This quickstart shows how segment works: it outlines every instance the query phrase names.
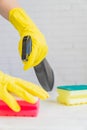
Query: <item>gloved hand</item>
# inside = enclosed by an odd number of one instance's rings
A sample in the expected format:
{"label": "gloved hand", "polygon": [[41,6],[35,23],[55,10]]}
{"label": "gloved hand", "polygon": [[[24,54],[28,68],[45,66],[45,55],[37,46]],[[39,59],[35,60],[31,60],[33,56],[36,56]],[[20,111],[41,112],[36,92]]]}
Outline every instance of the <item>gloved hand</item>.
{"label": "gloved hand", "polygon": [[13,111],[18,112],[20,111],[20,107],[18,103],[17,103],[15,99],[12,95],[13,94],[14,94],[19,97],[30,103],[34,104],[36,101],[34,96],[36,96],[43,100],[47,99],[49,96],[49,94],[44,90],[40,87],[32,83],[26,81],[19,78],[12,77],[8,75],[3,73],[4,72],[0,72],[0,99],[4,101]]}
{"label": "gloved hand", "polygon": [[18,47],[20,55],[21,57],[22,55],[22,46],[23,38],[26,36],[30,36],[32,40],[32,50],[29,57],[28,56],[28,61],[23,61],[24,66],[24,70],[26,70],[37,65],[46,57],[48,50],[48,49],[45,39],[43,35],[36,26],[30,18],[23,10],[24,9],[19,8],[16,8],[12,9],[9,13],[9,20],[14,26],[18,31],[20,35],[19,47]]}

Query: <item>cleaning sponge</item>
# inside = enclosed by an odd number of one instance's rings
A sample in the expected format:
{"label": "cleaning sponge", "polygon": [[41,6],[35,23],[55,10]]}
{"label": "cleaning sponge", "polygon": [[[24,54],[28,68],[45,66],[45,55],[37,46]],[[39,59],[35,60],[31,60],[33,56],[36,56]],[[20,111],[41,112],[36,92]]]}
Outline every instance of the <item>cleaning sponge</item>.
{"label": "cleaning sponge", "polygon": [[87,85],[69,85],[67,86],[61,86],[57,87],[58,97],[57,98],[58,102],[59,102],[66,105],[78,105],[87,103]]}
{"label": "cleaning sponge", "polygon": [[22,100],[17,100],[17,101],[19,104],[21,108],[21,111],[19,112],[15,112],[11,109],[1,100],[0,101],[0,116],[16,116],[20,117],[18,116],[25,117],[23,116],[30,117],[36,117],[38,114],[39,108],[39,104],[40,104],[38,99],[37,102],[34,104],[32,104]]}

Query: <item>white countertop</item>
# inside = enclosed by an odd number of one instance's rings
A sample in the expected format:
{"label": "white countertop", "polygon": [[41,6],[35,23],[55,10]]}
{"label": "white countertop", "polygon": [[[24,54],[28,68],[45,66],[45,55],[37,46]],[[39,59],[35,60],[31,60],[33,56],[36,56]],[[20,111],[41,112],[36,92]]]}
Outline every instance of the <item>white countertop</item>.
{"label": "white countertop", "polygon": [[40,106],[40,110],[38,116],[34,118],[26,117],[0,117],[0,130],[31,130],[87,130],[87,105],[76,106],[70,107],[62,105],[56,102],[56,96],[58,96],[54,93],[52,93],[50,99],[46,101],[41,101]]}

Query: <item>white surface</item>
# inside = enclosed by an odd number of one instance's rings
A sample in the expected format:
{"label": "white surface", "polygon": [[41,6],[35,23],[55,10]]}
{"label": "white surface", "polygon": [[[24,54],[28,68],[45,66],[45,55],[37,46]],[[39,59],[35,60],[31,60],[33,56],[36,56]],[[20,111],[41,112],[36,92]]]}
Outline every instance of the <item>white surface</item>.
{"label": "white surface", "polygon": [[69,107],[59,104],[56,102],[56,98],[57,94],[55,93],[51,93],[52,97],[47,101],[45,102],[41,102],[40,107],[40,109],[38,117],[34,118],[20,117],[0,117],[0,130],[87,130],[87,105],[85,105]]}

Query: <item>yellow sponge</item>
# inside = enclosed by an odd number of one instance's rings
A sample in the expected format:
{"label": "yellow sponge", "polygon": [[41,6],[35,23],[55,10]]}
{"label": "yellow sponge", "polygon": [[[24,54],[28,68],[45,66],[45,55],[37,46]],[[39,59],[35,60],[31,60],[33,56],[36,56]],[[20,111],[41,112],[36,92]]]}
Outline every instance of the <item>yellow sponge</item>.
{"label": "yellow sponge", "polygon": [[87,102],[87,85],[72,85],[68,86],[63,86],[57,87],[58,97],[57,98],[58,102],[59,102],[66,105],[75,105],[86,104]]}

